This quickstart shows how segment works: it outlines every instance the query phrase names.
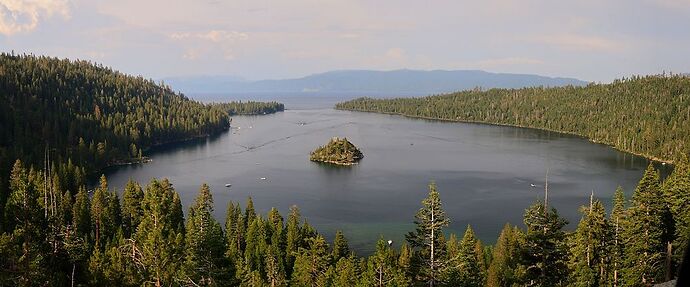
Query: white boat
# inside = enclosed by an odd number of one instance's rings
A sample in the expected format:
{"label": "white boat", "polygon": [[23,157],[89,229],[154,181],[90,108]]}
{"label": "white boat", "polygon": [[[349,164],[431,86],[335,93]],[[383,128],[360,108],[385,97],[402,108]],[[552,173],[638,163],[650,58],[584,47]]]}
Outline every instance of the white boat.
{"label": "white boat", "polygon": [[225,186],[225,187],[229,187],[228,188],[232,186],[230,183],[226,183]]}
{"label": "white boat", "polygon": [[262,177],[259,179],[263,180],[266,180],[266,177]]}

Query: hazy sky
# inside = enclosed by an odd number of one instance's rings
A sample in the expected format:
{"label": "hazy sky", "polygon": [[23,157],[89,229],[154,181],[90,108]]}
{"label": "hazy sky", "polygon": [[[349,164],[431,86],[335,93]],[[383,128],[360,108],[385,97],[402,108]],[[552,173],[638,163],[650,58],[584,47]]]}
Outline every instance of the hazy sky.
{"label": "hazy sky", "polygon": [[467,1],[423,1],[379,0],[357,1],[303,0],[262,1],[196,0],[192,1],[132,0],[0,0],[0,50],[92,60],[125,72],[153,78],[187,75],[236,75],[249,79],[286,78],[339,69],[479,69],[498,72],[533,73],[545,75],[574,77],[591,81],[608,81],[626,75],[671,72],[690,72],[690,0],[629,0],[521,1],[499,0]]}

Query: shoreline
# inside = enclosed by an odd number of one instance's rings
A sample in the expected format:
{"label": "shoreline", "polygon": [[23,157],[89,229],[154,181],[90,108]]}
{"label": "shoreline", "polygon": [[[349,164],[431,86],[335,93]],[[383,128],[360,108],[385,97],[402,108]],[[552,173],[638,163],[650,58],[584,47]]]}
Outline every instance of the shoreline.
{"label": "shoreline", "polygon": [[590,142],[607,146],[619,151],[646,158],[647,159],[656,162],[673,165],[674,164],[673,160],[663,159],[654,156],[621,149],[613,145],[595,140],[583,135],[572,132],[562,131],[545,128],[542,128],[527,126],[511,124],[495,123],[483,121],[461,120],[455,120],[451,119],[409,115],[401,113],[393,112],[367,111],[369,110],[350,109],[334,108],[336,110],[371,113],[391,115],[400,116],[408,118],[420,119],[436,121],[459,123],[465,123],[480,124],[496,126],[510,127],[531,129],[552,132],[563,134],[576,136],[585,139]]}

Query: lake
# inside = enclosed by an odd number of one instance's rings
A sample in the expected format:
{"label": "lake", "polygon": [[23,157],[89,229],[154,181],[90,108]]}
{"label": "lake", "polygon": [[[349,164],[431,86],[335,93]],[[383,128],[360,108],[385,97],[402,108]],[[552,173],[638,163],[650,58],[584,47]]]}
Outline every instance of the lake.
{"label": "lake", "polygon": [[[215,216],[223,224],[228,201],[240,201],[244,205],[248,197],[252,197],[257,211],[264,214],[275,206],[286,217],[290,206],[297,205],[304,217],[331,241],[336,230],[343,230],[352,247],[361,255],[371,253],[379,236],[394,240],[396,247],[404,240],[404,234],[413,230],[414,216],[427,192],[430,181],[436,181],[447,215],[452,219],[448,231],[461,234],[469,223],[484,242],[493,243],[506,222],[522,226],[522,216],[525,209],[536,200],[543,198],[545,176],[548,169],[549,203],[570,221],[569,229],[573,229],[579,220],[578,207],[588,203],[591,191],[610,209],[612,196],[618,184],[630,195],[648,162],[645,158],[617,151],[607,146],[592,143],[579,137],[538,130],[477,124],[455,123],[414,119],[397,116],[333,110],[329,108],[335,100],[312,101],[304,99],[286,104],[288,111],[270,115],[233,117],[232,130],[213,137],[159,147],[149,153],[153,161],[145,164],[109,168],[106,172],[110,186],[121,193],[127,180],[131,177],[144,185],[152,178],[169,178],[182,199],[185,211],[194,199],[202,182],[211,186],[215,204]],[[309,153],[318,146],[326,144],[332,136],[346,137],[363,151],[364,157],[356,166],[339,167],[309,162]]]}

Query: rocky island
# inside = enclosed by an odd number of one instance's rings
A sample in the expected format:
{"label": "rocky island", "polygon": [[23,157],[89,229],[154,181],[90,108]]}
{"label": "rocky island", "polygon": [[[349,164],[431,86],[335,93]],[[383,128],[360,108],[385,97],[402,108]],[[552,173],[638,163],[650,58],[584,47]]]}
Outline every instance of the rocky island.
{"label": "rocky island", "polygon": [[333,137],[326,145],[322,146],[311,152],[310,157],[311,161],[327,163],[339,165],[347,165],[345,166],[353,165],[363,157],[362,152],[349,141],[345,138]]}

